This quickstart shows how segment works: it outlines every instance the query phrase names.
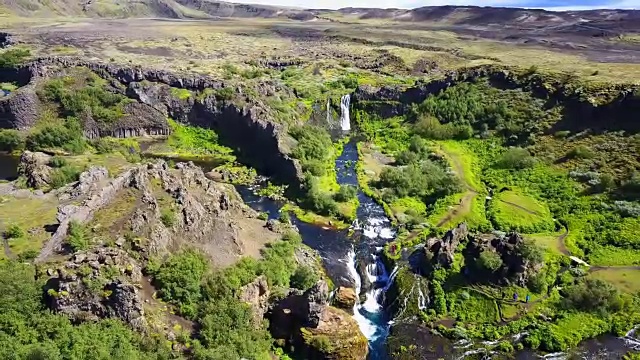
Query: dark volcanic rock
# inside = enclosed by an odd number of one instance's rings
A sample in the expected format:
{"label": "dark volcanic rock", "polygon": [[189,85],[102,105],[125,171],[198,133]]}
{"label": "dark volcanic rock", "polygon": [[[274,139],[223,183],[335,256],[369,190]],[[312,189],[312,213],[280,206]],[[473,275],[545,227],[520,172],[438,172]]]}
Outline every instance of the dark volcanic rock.
{"label": "dark volcanic rock", "polygon": [[0,128],[13,128],[22,130],[27,129],[35,124],[38,112],[39,101],[33,86],[27,86],[18,89],[7,96],[0,99]]}
{"label": "dark volcanic rock", "polygon": [[[329,291],[326,282],[320,280],[316,285],[302,294],[295,291],[274,305],[269,314],[270,330],[274,338],[286,340],[304,359],[343,359],[364,360],[368,352],[368,344],[366,339],[361,333],[355,320],[346,312],[328,305]],[[317,347],[316,338],[328,339],[333,346],[329,349]]]}
{"label": "dark volcanic rock", "polygon": [[466,223],[461,223],[455,228],[447,232],[442,239],[434,238],[428,239],[424,249],[432,254],[433,260],[435,263],[449,269],[454,260],[454,253],[460,241],[466,239],[468,235],[468,231]]}
{"label": "dark volcanic rock", "polygon": [[[142,331],[146,326],[142,302],[137,289],[134,285],[142,278],[139,265],[122,250],[109,248],[102,248],[91,252],[84,252],[76,253],[73,258],[56,271],[48,271],[54,275],[46,284],[47,302],[53,311],[66,314],[76,321],[96,320],[101,318],[116,317]],[[114,275],[117,278],[107,278]]]}

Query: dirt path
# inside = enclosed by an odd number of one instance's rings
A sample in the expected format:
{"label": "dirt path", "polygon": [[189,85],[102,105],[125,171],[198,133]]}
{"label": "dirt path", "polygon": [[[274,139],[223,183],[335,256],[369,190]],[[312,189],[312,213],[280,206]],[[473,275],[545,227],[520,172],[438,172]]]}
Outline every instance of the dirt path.
{"label": "dirt path", "polygon": [[561,235],[558,238],[558,247],[560,251],[563,255],[570,256],[571,254],[565,243],[565,238],[568,236],[569,232],[568,227],[565,227],[565,232]]}
{"label": "dirt path", "polygon": [[3,237],[3,241],[4,253],[7,259],[13,259],[14,257],[12,252],[11,252],[9,244],[7,239]]}
{"label": "dirt path", "polygon": [[[495,295],[488,293],[481,289],[474,287],[465,287],[465,289],[474,291],[483,295],[493,300],[496,304],[498,309],[500,320],[505,324],[519,319],[527,313],[529,309],[536,304],[541,302],[549,298],[549,293],[535,300],[527,302],[519,300],[504,299],[496,297]],[[524,312],[519,312],[516,316],[506,319],[504,317],[502,311],[502,304],[517,305],[524,305]]]}
{"label": "dirt path", "polygon": [[440,147],[439,151],[441,155],[448,159],[452,167],[454,174],[462,181],[466,191],[459,204],[452,209],[437,223],[437,227],[440,227],[444,225],[460,214],[467,214],[471,209],[471,202],[478,194],[478,190],[473,187],[465,176],[464,168],[459,158],[455,155],[446,151]]}

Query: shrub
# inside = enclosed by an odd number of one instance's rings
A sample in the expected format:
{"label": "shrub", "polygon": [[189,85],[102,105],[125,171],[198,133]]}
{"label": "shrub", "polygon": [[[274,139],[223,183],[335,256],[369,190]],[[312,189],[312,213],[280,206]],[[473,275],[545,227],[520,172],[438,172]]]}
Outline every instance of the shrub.
{"label": "shrub", "polygon": [[502,267],[503,263],[500,255],[494,252],[489,250],[484,250],[480,255],[476,262],[479,267],[486,270],[490,272],[494,272],[498,270]]}
{"label": "shrub", "polygon": [[258,219],[267,221],[269,217],[269,214],[266,212],[261,212],[260,214],[259,212]]}
{"label": "shrub", "polygon": [[26,141],[26,148],[33,151],[39,151],[48,150],[54,148],[60,148],[76,154],[82,153],[86,148],[86,141],[84,137],[83,131],[77,119],[73,118],[68,118],[63,125],[47,125],[27,136]]}
{"label": "shrub", "polygon": [[604,315],[618,311],[622,308],[622,300],[618,291],[612,284],[598,279],[592,279],[588,278],[575,285],[564,289],[564,298],[561,305],[568,310],[578,310],[588,312],[595,312]]}
{"label": "shrub", "polygon": [[319,279],[319,277],[311,267],[302,265],[298,267],[290,279],[290,283],[291,287],[302,290],[306,290],[313,286]]}
{"label": "shrub", "polygon": [[445,169],[432,161],[426,160],[419,164],[412,164],[403,168],[396,168],[390,167],[386,168],[381,172],[380,179],[376,186],[380,188],[387,188],[391,189],[393,197],[402,198],[402,197],[413,196],[423,198],[435,195],[448,195],[459,191],[461,187],[459,180],[453,175],[445,171]]}
{"label": "shrub", "polygon": [[21,238],[25,236],[25,232],[24,231],[19,225],[15,224],[10,224],[6,230],[5,230],[3,235],[5,239],[17,239]]}
{"label": "shrub", "polygon": [[300,234],[296,231],[290,230],[283,234],[282,239],[284,241],[297,245],[302,243],[302,239]]}
{"label": "shrub", "polygon": [[575,147],[567,153],[567,157],[569,158],[580,159],[589,159],[594,157],[595,155],[593,151],[589,148],[588,147],[583,145],[580,145]]}
{"label": "shrub", "polygon": [[163,210],[162,210],[160,219],[162,223],[163,223],[165,227],[170,228],[176,223],[176,217],[175,212],[171,209],[165,209]]}
{"label": "shrub", "polygon": [[341,185],[339,190],[335,195],[334,197],[336,201],[342,202],[346,202],[351,200],[355,198],[357,194],[357,187],[356,187],[352,185]]}
{"label": "shrub", "polygon": [[68,164],[67,160],[63,157],[57,156],[55,156],[51,158],[48,163],[49,166],[55,168],[62,168],[68,165]]}
{"label": "shrub", "polygon": [[79,180],[79,177],[82,171],[74,166],[62,166],[64,167],[58,168],[51,172],[49,180],[49,184],[52,188],[56,189],[64,186],[68,184]]}
{"label": "shrub", "polygon": [[214,94],[216,98],[216,99],[223,100],[231,100],[233,97],[235,93],[233,89],[229,87],[224,87],[219,89],[215,90]]}
{"label": "shrub", "polygon": [[89,241],[86,229],[83,225],[76,221],[72,221],[69,225],[67,238],[66,242],[74,252],[78,251],[85,250],[89,247]]}
{"label": "shrub", "polygon": [[11,129],[0,130],[0,151],[12,152],[18,150],[22,150],[25,145],[25,141],[21,135],[19,131]]}
{"label": "shrub", "polygon": [[89,115],[95,120],[99,122],[112,123],[120,118],[124,115],[123,108],[130,101],[126,96],[108,91],[106,87],[106,82],[98,77],[96,74],[91,73],[82,78],[83,83],[80,83],[80,76],[55,79],[49,81],[45,84],[41,93],[41,97],[59,103],[62,115],[69,117],[83,118],[84,116]]}
{"label": "shrub", "polygon": [[26,49],[21,49],[18,48],[14,49],[10,49],[4,52],[0,53],[0,68],[14,68],[23,63],[27,58],[31,56],[30,50]]}
{"label": "shrub", "polygon": [[501,155],[498,159],[496,163],[497,167],[505,169],[514,169],[519,170],[527,168],[533,167],[535,163],[535,159],[531,156],[527,150],[522,148],[510,148]]}
{"label": "shrub", "polygon": [[201,299],[201,283],[204,275],[208,268],[208,263],[202,254],[194,250],[186,250],[171,256],[166,262],[161,265],[154,276],[154,280],[159,290],[159,295],[165,300],[179,306],[181,314],[189,318],[193,318],[196,314],[196,308],[198,303]]}

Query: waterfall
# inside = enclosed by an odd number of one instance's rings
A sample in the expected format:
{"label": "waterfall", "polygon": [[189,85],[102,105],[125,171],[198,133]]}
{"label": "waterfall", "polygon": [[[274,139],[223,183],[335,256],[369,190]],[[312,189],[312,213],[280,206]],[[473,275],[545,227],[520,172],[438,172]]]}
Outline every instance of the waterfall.
{"label": "waterfall", "polygon": [[349,109],[350,105],[350,96],[348,93],[347,95],[343,95],[341,98],[341,106],[340,104],[341,110],[340,123],[342,131],[350,131],[351,128],[350,121]]}
{"label": "waterfall", "polygon": [[326,119],[328,126],[332,127],[332,129],[334,125],[334,121],[332,116],[332,112],[330,99],[327,99],[326,110]]}

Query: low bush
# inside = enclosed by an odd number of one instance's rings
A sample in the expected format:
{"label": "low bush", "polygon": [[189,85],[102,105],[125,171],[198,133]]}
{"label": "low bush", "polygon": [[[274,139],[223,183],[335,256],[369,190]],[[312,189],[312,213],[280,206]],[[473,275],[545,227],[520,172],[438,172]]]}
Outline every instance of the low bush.
{"label": "low bush", "polygon": [[586,146],[580,145],[573,148],[573,149],[568,152],[566,156],[569,158],[580,159],[590,159],[594,157],[595,155],[593,151],[589,148]]}
{"label": "low bush", "polygon": [[0,151],[11,152],[21,150],[25,147],[25,141],[19,131],[11,129],[2,129],[0,132]]}
{"label": "low bush", "polygon": [[84,152],[87,144],[80,124],[76,118],[68,118],[63,124],[57,125],[47,125],[31,133],[26,139],[26,148],[32,151],[44,151],[58,148],[76,154]]}
{"label": "low bush", "polygon": [[519,170],[533,167],[535,164],[535,160],[529,153],[526,149],[518,148],[511,148],[506,151],[497,159],[496,164],[498,168]]}
{"label": "low bush", "polygon": [[335,200],[341,202],[346,202],[351,200],[355,198],[357,194],[357,187],[352,185],[341,185],[339,190],[334,196]]}
{"label": "low bush", "polygon": [[79,180],[80,175],[82,172],[82,170],[74,166],[62,166],[64,167],[54,169],[50,174],[49,183],[50,186],[55,189],[60,188],[68,184]]}
{"label": "low bush", "polygon": [[25,236],[25,232],[24,231],[19,225],[15,224],[12,224],[8,226],[8,228],[4,231],[3,235],[5,239],[17,239],[21,238]]}
{"label": "low bush", "polygon": [[290,282],[291,287],[301,290],[306,290],[313,286],[319,279],[319,277],[310,266],[299,266],[291,277]]}
{"label": "low bush", "polygon": [[160,219],[164,226],[168,228],[171,228],[175,224],[177,219],[176,218],[175,212],[171,209],[165,209],[161,211],[161,214]]}
{"label": "low bush", "polygon": [[68,231],[68,235],[66,241],[69,246],[74,252],[84,250],[86,250],[89,246],[90,241],[89,240],[86,228],[78,222],[72,221],[69,225]]}
{"label": "low bush", "polygon": [[12,68],[16,67],[21,64],[31,56],[30,50],[26,49],[14,48],[0,53],[0,68]]}

